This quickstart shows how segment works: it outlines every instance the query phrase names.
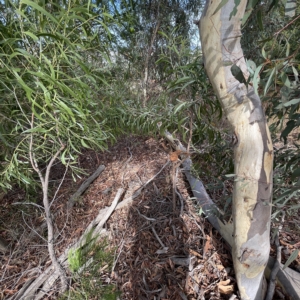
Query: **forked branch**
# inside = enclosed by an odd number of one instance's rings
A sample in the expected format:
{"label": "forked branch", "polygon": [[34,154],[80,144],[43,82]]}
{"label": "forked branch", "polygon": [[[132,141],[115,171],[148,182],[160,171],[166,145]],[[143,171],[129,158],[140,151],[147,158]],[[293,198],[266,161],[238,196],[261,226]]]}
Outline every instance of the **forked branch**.
{"label": "forked branch", "polygon": [[[48,196],[49,178],[51,168],[54,162],[66,146],[62,144],[59,150],[53,156],[48,164],[46,170],[44,177],[42,173],[34,156],[33,147],[33,134],[31,133],[29,145],[29,155],[32,168],[36,171],[39,176],[42,186],[43,198],[43,202],[46,219],[48,234],[47,242],[48,246],[48,250],[50,258],[55,269],[60,275],[61,285],[61,292],[64,292],[67,288],[67,278],[65,272],[59,263],[57,259],[55,254],[54,243],[54,233],[53,224],[51,216],[50,207]],[[32,113],[31,126],[33,130],[34,116]]]}

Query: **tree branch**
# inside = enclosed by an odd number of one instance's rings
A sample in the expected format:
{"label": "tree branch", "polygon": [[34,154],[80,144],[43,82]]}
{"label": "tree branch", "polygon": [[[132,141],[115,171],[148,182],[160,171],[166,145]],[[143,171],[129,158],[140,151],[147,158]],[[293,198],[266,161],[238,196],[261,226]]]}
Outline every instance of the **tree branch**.
{"label": "tree branch", "polygon": [[[59,274],[61,281],[61,292],[64,292],[67,288],[67,278],[65,273],[58,261],[55,254],[54,245],[54,234],[53,225],[51,217],[48,195],[49,177],[51,168],[53,163],[61,152],[66,146],[62,144],[60,148],[51,159],[46,169],[45,178],[43,176],[41,170],[40,170],[36,161],[34,158],[34,154],[32,149],[33,147],[33,134],[31,133],[29,145],[29,154],[32,167],[38,174],[42,185],[43,197],[43,202],[46,219],[48,234],[47,242],[49,255],[56,272]],[[31,129],[33,129],[34,118],[34,114],[32,114],[31,124]]]}
{"label": "tree branch", "polygon": [[270,276],[269,280],[269,284],[267,294],[265,300],[272,300],[275,291],[276,277],[278,272],[280,268],[281,258],[281,250],[282,248],[279,243],[279,233],[277,232],[275,239],[275,243],[277,250],[277,258],[275,262],[272,270]]}
{"label": "tree branch", "polygon": [[68,202],[68,210],[72,209],[75,203],[78,199],[86,190],[95,179],[104,171],[105,167],[104,165],[100,165],[94,173],[82,183],[78,190],[72,195]]}

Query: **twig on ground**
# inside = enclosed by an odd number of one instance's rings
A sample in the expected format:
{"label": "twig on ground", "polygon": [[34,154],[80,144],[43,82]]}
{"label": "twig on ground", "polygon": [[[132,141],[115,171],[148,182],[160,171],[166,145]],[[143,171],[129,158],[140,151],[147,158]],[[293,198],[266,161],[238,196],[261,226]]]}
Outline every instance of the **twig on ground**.
{"label": "twig on ground", "polygon": [[167,248],[163,243],[157,234],[153,226],[151,226],[151,229],[154,235],[162,247],[163,249]]}
{"label": "twig on ground", "polygon": [[119,252],[119,253],[117,257],[114,262],[111,272],[112,274],[115,268],[119,258],[122,252],[123,247],[125,243],[124,238],[123,238]]}
{"label": "twig on ground", "polygon": [[145,215],[141,214],[139,210],[135,207],[134,208],[138,213],[139,215],[149,221],[156,221],[156,219],[147,217]]}
{"label": "twig on ground", "polygon": [[72,195],[68,202],[68,210],[71,210],[74,205],[78,199],[86,190],[95,179],[104,171],[105,167],[104,165],[100,165],[94,173],[82,183],[78,190]]}
{"label": "twig on ground", "polygon": [[98,224],[95,230],[98,231],[101,229],[108,219],[112,213],[115,209],[120,199],[124,192],[124,190],[123,188],[119,188],[115,197],[111,205],[107,211],[106,214],[101,220]]}
{"label": "twig on ground", "polygon": [[32,202],[15,202],[11,204],[14,205],[31,205],[35,206],[40,209],[43,210],[44,210],[43,206],[37,204]]}
{"label": "twig on ground", "polygon": [[177,213],[176,212],[176,199],[177,189],[176,184],[177,186],[177,181],[178,167],[180,166],[180,162],[176,161],[172,161],[172,174],[173,192],[173,214]]}
{"label": "twig on ground", "polygon": [[180,192],[176,189],[176,193],[178,196],[180,200],[181,205],[180,212],[180,216],[183,216],[184,202],[184,200]]}
{"label": "twig on ground", "polygon": [[[47,242],[47,239],[45,238],[36,231],[33,227],[29,225],[24,217],[24,213],[22,210],[22,218],[24,222],[25,225],[30,229],[32,233],[34,233],[40,238],[46,242]],[[47,225],[46,221],[45,223],[45,226],[44,227],[48,226]]]}
{"label": "twig on ground", "polygon": [[[68,210],[67,208],[67,218],[69,215],[69,211],[71,207],[72,208],[79,196],[81,196],[89,186],[101,173],[105,168],[105,166],[101,165],[100,165],[96,171],[88,178],[83,182],[79,188],[71,197],[67,205],[69,208]],[[47,225],[46,221],[39,226],[38,231],[42,231],[45,227],[46,228]],[[34,232],[35,233],[40,236],[37,231],[33,230],[33,228],[31,228],[32,230],[30,234],[29,233],[29,238],[33,237],[32,236]],[[57,213],[54,213],[52,216],[53,219],[55,219],[57,215]],[[74,199],[74,203],[70,204],[72,203],[70,202],[73,197]],[[33,203],[22,203],[25,204],[32,204],[33,206]],[[53,198],[52,203],[53,201],[56,198]],[[89,184],[86,183],[89,182]],[[42,205],[41,208],[43,208]]]}
{"label": "twig on ground", "polygon": [[[192,162],[189,157],[185,157],[182,161],[183,168],[183,172],[188,180],[191,187],[192,187],[192,191],[208,220],[221,234],[220,229],[220,224],[221,222],[219,218],[218,208],[211,199],[207,193],[201,181],[193,176],[191,172],[192,166]],[[165,136],[172,145],[175,148],[182,151],[184,153],[186,153],[186,150],[184,146],[168,132],[165,132]]]}

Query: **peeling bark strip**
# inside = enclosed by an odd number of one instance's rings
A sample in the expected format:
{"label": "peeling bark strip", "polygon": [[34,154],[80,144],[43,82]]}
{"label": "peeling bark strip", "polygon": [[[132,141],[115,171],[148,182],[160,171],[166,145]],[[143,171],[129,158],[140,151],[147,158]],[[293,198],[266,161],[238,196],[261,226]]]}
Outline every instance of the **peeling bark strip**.
{"label": "peeling bark strip", "polygon": [[262,289],[263,273],[268,260],[270,246],[269,241],[271,203],[272,193],[273,148],[272,143],[259,96],[255,94],[251,86],[246,87],[244,83],[240,83],[231,73],[231,68],[234,64],[241,69],[245,78],[249,76],[240,43],[241,31],[241,23],[245,10],[247,0],[240,0],[237,7],[234,0],[229,0],[223,7],[219,8],[220,1],[212,0],[207,0],[203,14],[200,21],[200,36],[206,71],[234,132],[238,139],[234,149],[235,171],[236,175],[233,196],[233,211],[234,239],[232,252],[237,281],[242,299],[263,299]]}

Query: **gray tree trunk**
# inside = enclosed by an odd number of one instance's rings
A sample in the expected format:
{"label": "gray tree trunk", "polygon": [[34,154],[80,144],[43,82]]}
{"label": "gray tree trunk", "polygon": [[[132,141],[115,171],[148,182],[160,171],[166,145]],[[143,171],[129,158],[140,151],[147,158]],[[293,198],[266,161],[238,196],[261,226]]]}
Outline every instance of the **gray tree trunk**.
{"label": "gray tree trunk", "polygon": [[241,31],[241,23],[248,0],[243,0],[235,7],[235,0],[230,0],[220,8],[220,1],[207,0],[199,25],[200,29],[201,44],[207,73],[228,120],[236,137],[236,142],[234,150],[235,174],[235,179],[233,197],[233,238],[232,253],[237,282],[242,299],[255,299],[260,300],[264,298],[262,285],[264,270],[268,261],[270,246],[269,242],[272,189],[273,154],[273,149],[269,131],[259,96],[255,94],[252,87],[240,82],[232,75],[231,68],[234,64],[241,69],[245,78],[249,76],[240,43]]}

